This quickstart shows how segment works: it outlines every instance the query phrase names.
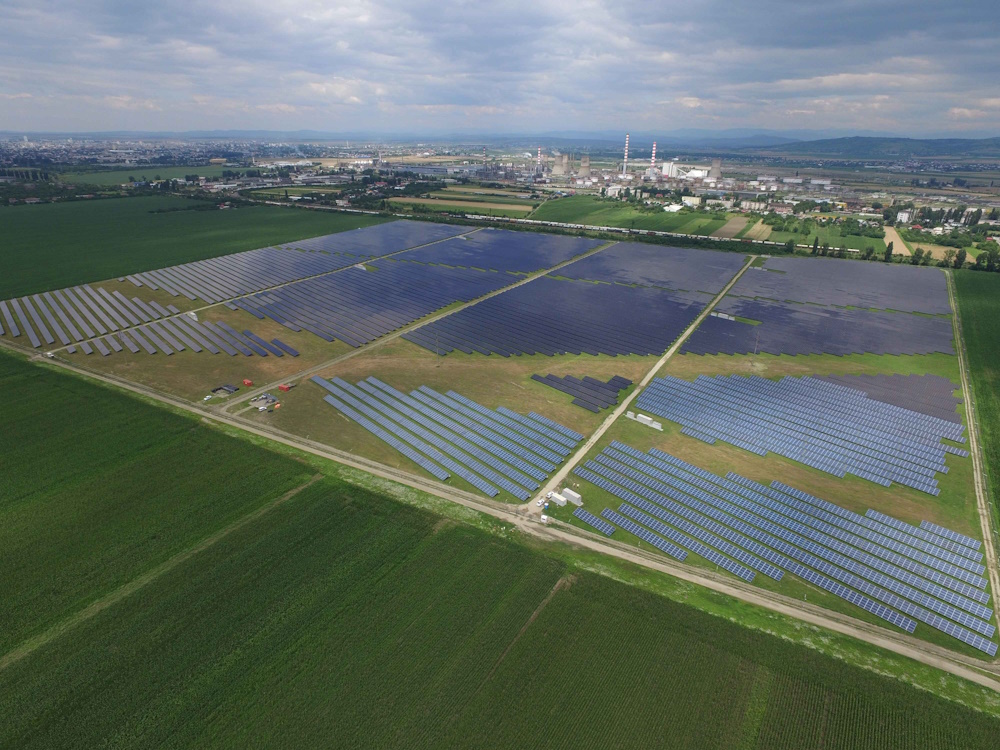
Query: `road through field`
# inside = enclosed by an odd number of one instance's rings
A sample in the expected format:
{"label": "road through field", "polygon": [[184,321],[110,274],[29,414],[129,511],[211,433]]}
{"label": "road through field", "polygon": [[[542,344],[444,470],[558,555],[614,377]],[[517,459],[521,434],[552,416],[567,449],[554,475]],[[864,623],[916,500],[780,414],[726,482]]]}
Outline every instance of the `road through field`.
{"label": "road through field", "polygon": [[[556,490],[565,479],[573,467],[580,462],[618,418],[622,416],[632,402],[655,375],[680,348],[687,339],[725,296],[758,257],[753,255],[723,289],[705,308],[647,373],[643,379],[627,398],[611,413],[583,445],[569,458],[542,488],[536,496],[536,500],[544,497],[548,492]],[[536,503],[531,502],[528,507],[540,513]]]}
{"label": "road through field", "polygon": [[[572,544],[601,552],[653,570],[657,570],[749,603],[855,638],[986,687],[1000,693],[1000,664],[983,662],[887,629],[726,578],[713,572],[687,565],[563,524],[543,524],[529,515],[525,505],[510,505],[494,501],[412,474],[290,434],[263,427],[237,417],[206,411],[202,407],[119,378],[94,373],[62,360],[46,360],[36,355],[34,359],[147,398],[220,424],[357,469],[383,479],[390,480],[514,524],[523,532],[542,539]],[[7,342],[0,341],[0,345],[13,349]]]}

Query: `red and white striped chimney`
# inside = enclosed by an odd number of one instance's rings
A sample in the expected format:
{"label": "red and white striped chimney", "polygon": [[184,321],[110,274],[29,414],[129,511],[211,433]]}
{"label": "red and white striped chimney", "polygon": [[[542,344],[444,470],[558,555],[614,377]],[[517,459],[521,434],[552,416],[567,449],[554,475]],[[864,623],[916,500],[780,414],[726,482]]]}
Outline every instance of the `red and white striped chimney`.
{"label": "red and white striped chimney", "polygon": [[623,170],[622,174],[625,175],[627,172],[628,157],[629,149],[629,133],[626,134],[624,157]]}
{"label": "red and white striped chimney", "polygon": [[651,169],[655,169],[656,163],[656,142],[654,141],[652,146],[651,163]]}

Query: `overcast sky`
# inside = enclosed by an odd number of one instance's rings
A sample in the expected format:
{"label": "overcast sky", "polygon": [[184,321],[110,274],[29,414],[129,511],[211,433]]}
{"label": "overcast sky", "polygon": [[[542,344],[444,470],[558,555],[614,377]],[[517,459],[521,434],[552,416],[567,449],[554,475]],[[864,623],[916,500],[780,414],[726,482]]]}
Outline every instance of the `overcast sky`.
{"label": "overcast sky", "polygon": [[0,130],[54,131],[248,129],[447,133],[627,130],[665,133],[680,128],[850,129],[916,133],[1000,134],[1000,15],[993,1],[934,2],[882,0],[662,0],[500,0],[477,2],[438,0],[383,0],[352,3],[269,0],[213,1],[0,0]]}

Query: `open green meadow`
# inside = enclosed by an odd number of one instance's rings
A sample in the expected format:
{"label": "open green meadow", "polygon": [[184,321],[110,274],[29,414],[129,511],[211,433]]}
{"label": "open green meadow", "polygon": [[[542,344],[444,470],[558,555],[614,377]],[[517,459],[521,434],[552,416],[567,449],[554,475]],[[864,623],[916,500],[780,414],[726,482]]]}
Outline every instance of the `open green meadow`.
{"label": "open green meadow", "polygon": [[182,180],[188,175],[197,175],[201,177],[220,177],[226,171],[239,171],[239,168],[229,167],[222,165],[178,166],[142,165],[115,170],[84,172],[69,172],[60,174],[59,178],[62,182],[77,184],[90,184],[104,187],[121,185],[133,179],[140,181],[145,181],[177,179]]}
{"label": "open green meadow", "polygon": [[531,215],[532,219],[565,223],[620,227],[692,234],[707,236],[724,225],[727,220],[716,215],[689,211],[675,213],[644,211],[631,204],[614,200],[605,200],[592,196],[579,195],[550,200],[543,204]]}
{"label": "open green meadow", "polygon": [[385,221],[376,217],[328,212],[313,212],[269,206],[242,207],[224,210],[192,210],[203,203],[173,196],[106,199],[3,208],[4,269],[0,277],[0,299],[109,278],[369,225]]}
{"label": "open green meadow", "polygon": [[106,388],[31,365],[0,352],[0,386],[7,395],[0,444],[4,465],[0,503],[0,652],[4,652],[124,584],[221,527],[306,481],[311,473],[294,462],[223,437],[193,421],[122,396]]}
{"label": "open green meadow", "polygon": [[966,347],[980,433],[991,495],[994,503],[1000,502],[1000,349],[1000,316],[997,311],[1000,298],[1000,275],[964,270],[954,273],[961,327]]}

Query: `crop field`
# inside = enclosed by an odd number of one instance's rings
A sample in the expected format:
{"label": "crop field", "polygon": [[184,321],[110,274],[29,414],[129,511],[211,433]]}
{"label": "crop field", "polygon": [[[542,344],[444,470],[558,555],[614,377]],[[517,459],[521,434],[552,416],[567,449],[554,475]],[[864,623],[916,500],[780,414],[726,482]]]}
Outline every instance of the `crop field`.
{"label": "crop field", "polygon": [[256,189],[247,193],[248,197],[277,199],[289,196],[299,196],[321,194],[321,195],[338,193],[343,190],[343,186],[331,185],[315,185],[311,186],[287,186]]}
{"label": "crop field", "polygon": [[959,271],[954,274],[960,320],[967,352],[970,372],[991,494],[994,504],[1000,502],[1000,353],[996,347],[1000,338],[1000,319],[997,314],[997,302],[1000,297],[1000,278],[992,274],[970,271]]}
{"label": "crop field", "polygon": [[197,175],[201,177],[220,177],[226,171],[236,171],[240,169],[221,165],[185,166],[142,165],[116,170],[85,172],[69,172],[58,175],[62,182],[80,184],[91,184],[101,186],[116,186],[126,183],[132,178],[139,181],[167,180],[174,179],[182,180],[188,175]]}
{"label": "crop field", "polygon": [[748,226],[743,233],[742,237],[752,240],[769,240],[772,229],[769,225],[764,224],[762,220],[756,223]]}
{"label": "crop field", "polygon": [[579,195],[566,197],[547,201],[534,212],[531,218],[539,220],[599,226],[610,226],[704,235],[708,235],[725,225],[727,219],[691,212],[680,212],[676,213],[641,211],[634,206],[619,201],[605,200],[590,196]]}
{"label": "crop field", "polygon": [[799,245],[812,245],[814,240],[818,240],[820,246],[826,243],[832,248],[836,249],[845,246],[850,249],[863,250],[870,247],[877,252],[884,252],[885,244],[882,239],[848,234],[843,236],[837,226],[828,226],[826,227],[817,227],[808,234],[779,231],[772,231],[767,239],[771,241],[782,243],[792,240]]}
{"label": "crop field", "polygon": [[718,238],[722,238],[731,239],[741,235],[747,228],[750,219],[743,217],[733,217],[728,220],[725,225],[714,231],[711,236]]}
{"label": "crop field", "polygon": [[14,398],[7,399],[0,450],[5,466],[0,517],[0,567],[4,593],[0,600],[0,651],[7,653],[13,646],[87,606],[98,597],[130,581],[196,541],[307,480],[309,473],[296,463],[223,437],[196,423],[75,378],[31,365],[0,351],[0,386]]}
{"label": "crop field", "polygon": [[389,199],[389,202],[395,206],[418,206],[424,209],[436,212],[453,213],[485,213],[491,215],[501,216],[522,217],[531,212],[533,206],[529,203],[498,203],[490,201],[473,201],[461,199],[429,199],[398,197]]}
{"label": "crop field", "polygon": [[512,193],[501,193],[495,192],[475,193],[464,190],[457,190],[450,187],[431,193],[431,196],[438,199],[447,199],[455,201],[464,201],[528,206],[533,208],[535,204],[542,201],[520,198]]}
{"label": "crop field", "polygon": [[[226,531],[197,546],[197,535],[162,567],[110,597],[97,587],[80,597],[100,603],[84,616],[0,661],[0,689],[6,710],[0,716],[0,744],[19,748],[195,746],[471,747],[498,748],[526,746],[629,747],[667,742],[671,747],[850,748],[992,748],[1000,720],[763,633],[612,580],[568,567],[566,562],[328,478],[257,514],[249,502],[238,519],[215,519]],[[60,530],[29,517],[37,565],[49,573],[76,573],[54,541]],[[262,460],[268,452],[216,435],[223,448]],[[290,460],[274,458],[272,466],[292,485],[304,479]],[[532,696],[565,696],[550,709],[525,710]],[[23,568],[3,560],[3,581],[21,580]],[[200,482],[202,504],[213,505],[215,481]],[[25,497],[24,512],[55,504],[43,497]],[[96,411],[93,424],[118,426],[118,410],[107,421]],[[51,373],[50,393],[70,377]],[[48,623],[24,628],[14,644]],[[193,430],[204,430],[185,418],[169,417]],[[128,398],[109,392],[106,398],[134,405]],[[94,480],[113,469],[95,468]]]}
{"label": "crop field", "polygon": [[111,199],[22,206],[4,209],[4,272],[0,277],[0,299],[104,279],[162,267],[379,223],[381,219],[364,216],[294,210],[268,206],[218,210],[191,210],[199,204],[183,198],[166,196]]}

